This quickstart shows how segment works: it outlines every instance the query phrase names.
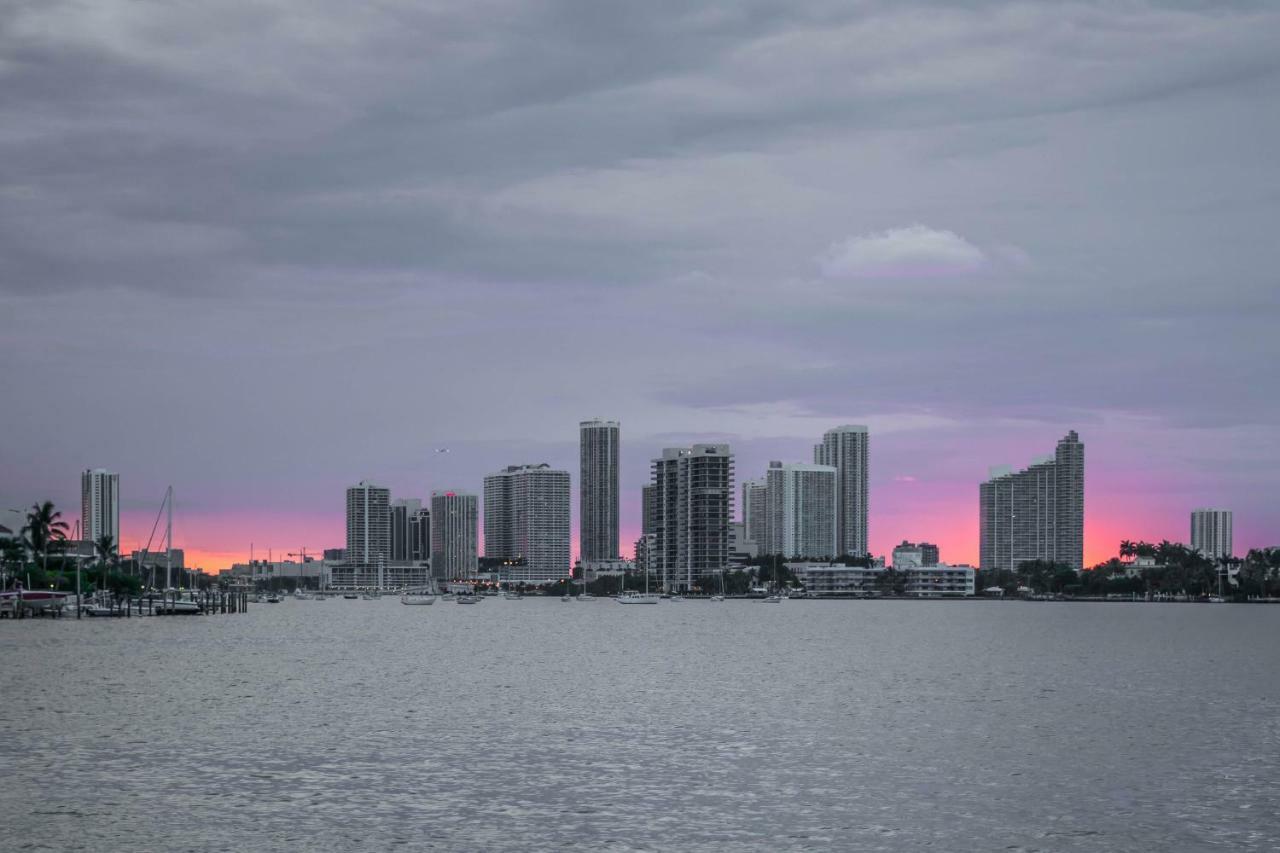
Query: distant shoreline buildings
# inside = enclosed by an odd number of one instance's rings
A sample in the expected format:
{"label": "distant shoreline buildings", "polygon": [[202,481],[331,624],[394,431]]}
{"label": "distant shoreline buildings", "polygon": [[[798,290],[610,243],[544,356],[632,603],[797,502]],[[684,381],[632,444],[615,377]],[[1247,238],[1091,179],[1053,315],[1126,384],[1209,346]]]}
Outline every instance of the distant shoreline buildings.
{"label": "distant shoreline buildings", "polygon": [[[741,520],[734,520],[735,457],[728,443],[666,448],[650,462],[650,480],[640,491],[640,534],[632,560],[622,559],[619,547],[620,422],[596,419],[579,422],[579,556],[586,579],[647,568],[656,587],[676,592],[694,589],[709,575],[773,556],[812,568],[825,585],[852,583],[853,575],[830,567],[884,569],[885,559],[872,557],[868,550],[869,430],[861,425],[842,425],[827,431],[813,449],[814,463],[771,462],[762,475],[741,482]],[[431,491],[428,506],[419,498],[392,498],[391,489],[364,480],[346,490],[346,548],[323,550],[323,567],[334,586],[410,585],[436,579],[470,579],[481,575],[479,523],[483,511],[485,575],[514,583],[543,584],[571,577],[571,473],[543,463],[509,466],[484,478],[483,505],[478,495],[454,489]],[[998,466],[979,487],[979,569],[1016,571],[1022,563],[1038,561],[1084,570],[1084,445],[1071,430],[1057,444],[1055,452],[1018,471]],[[92,543],[109,534],[119,546],[120,475],[99,467],[81,472],[81,540],[67,543],[67,552],[93,557]],[[1213,560],[1231,560],[1233,553],[1233,512],[1218,508],[1197,508],[1190,512],[1190,548]],[[894,571],[939,570],[912,577],[939,579],[966,567],[942,564],[937,544],[904,540],[891,550]],[[0,537],[17,538],[16,530],[0,530]],[[300,556],[304,565],[315,559],[304,551]]]}

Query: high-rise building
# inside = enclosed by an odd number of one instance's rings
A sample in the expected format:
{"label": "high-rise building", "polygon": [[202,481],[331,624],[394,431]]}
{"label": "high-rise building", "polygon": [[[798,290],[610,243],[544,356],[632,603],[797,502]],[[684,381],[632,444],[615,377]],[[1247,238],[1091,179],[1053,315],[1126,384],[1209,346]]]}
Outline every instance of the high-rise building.
{"label": "high-rise building", "polygon": [[656,500],[655,495],[657,489],[651,484],[642,487],[642,523],[641,530],[642,534],[648,534],[654,532],[655,524]]}
{"label": "high-rise building", "polygon": [[688,448],[665,448],[662,457],[652,460],[652,477],[654,489],[654,546],[649,565],[658,573],[662,587],[671,590],[687,590],[705,575],[719,573],[728,562],[731,541],[730,529],[733,499],[733,457],[727,444],[698,444]]}
{"label": "high-rise building", "polygon": [[397,499],[392,501],[389,508],[390,520],[390,543],[389,560],[396,562],[408,562],[413,560],[413,518],[421,509],[421,499]]}
{"label": "high-rise building", "polygon": [[390,490],[367,482],[363,481],[346,490],[346,549],[348,561],[362,565],[371,565],[389,560],[391,551]]}
{"label": "high-rise building", "polygon": [[753,543],[758,554],[767,554],[768,517],[766,501],[767,489],[767,478],[744,481],[742,488],[742,519],[746,538]]}
{"label": "high-rise building", "polygon": [[892,554],[892,564],[895,569],[903,569],[911,567],[933,567],[939,564],[939,549],[937,545],[925,542],[915,543],[904,540],[901,544],[894,548]]}
{"label": "high-rise building", "polygon": [[585,563],[619,559],[619,444],[620,424],[615,421],[592,420],[580,422],[580,559]]}
{"label": "high-rise building", "polygon": [[837,471],[837,543],[841,555],[862,556],[868,554],[868,503],[869,437],[867,427],[862,425],[841,425],[826,432],[821,443],[814,446],[814,463],[835,467]]}
{"label": "high-rise building", "polygon": [[1233,556],[1233,516],[1230,510],[1203,508],[1193,510],[1191,514],[1191,548],[1212,559],[1219,559]]}
{"label": "high-rise building", "polygon": [[510,580],[538,583],[558,580],[570,576],[570,474],[566,471],[553,469],[546,463],[534,465],[510,466],[500,472],[484,477],[484,537],[486,557],[518,561],[511,569]]}
{"label": "high-rise building", "polygon": [[892,564],[895,569],[904,569],[914,567],[931,567],[939,565],[939,546],[929,543],[913,543],[905,540],[894,548],[892,554]]}
{"label": "high-rise building", "polygon": [[784,558],[829,559],[837,556],[837,469],[831,466],[814,464],[785,464],[772,461],[766,475],[766,530],[763,554],[781,554]]}
{"label": "high-rise building", "polygon": [[92,469],[82,472],[82,503],[81,540],[96,542],[104,535],[110,535],[118,548],[120,541],[119,518],[119,475],[102,469]]}
{"label": "high-rise building", "polygon": [[419,508],[409,516],[409,561],[416,563],[426,563],[431,559],[430,509],[426,508]]}
{"label": "high-rise building", "polygon": [[431,496],[430,517],[431,570],[433,577],[447,579],[458,579],[474,577],[478,567],[478,503],[476,495],[452,491],[433,491]]}
{"label": "high-rise building", "polygon": [[980,485],[980,568],[1015,570],[1022,562],[1038,560],[1062,563],[1078,571],[1083,568],[1084,448],[1075,431],[1071,431],[1058,444],[1055,454],[1035,461],[1027,468],[1015,473],[1008,467],[991,468],[989,480]]}

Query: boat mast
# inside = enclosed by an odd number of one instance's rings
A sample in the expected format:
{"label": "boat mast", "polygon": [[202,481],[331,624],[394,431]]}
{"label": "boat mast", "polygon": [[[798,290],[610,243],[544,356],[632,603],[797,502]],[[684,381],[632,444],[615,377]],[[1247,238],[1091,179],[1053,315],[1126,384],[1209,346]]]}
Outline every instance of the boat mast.
{"label": "boat mast", "polygon": [[172,588],[172,523],[173,505],[172,501],[173,487],[169,485],[166,495],[167,509],[166,542],[166,585]]}

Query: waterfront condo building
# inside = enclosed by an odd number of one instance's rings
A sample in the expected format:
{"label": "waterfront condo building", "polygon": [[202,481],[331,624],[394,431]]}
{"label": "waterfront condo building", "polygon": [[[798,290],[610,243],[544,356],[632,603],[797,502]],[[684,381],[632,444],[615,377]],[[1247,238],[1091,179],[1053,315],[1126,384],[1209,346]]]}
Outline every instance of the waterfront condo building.
{"label": "waterfront condo building", "polygon": [[420,507],[409,516],[409,561],[416,563],[428,563],[431,557],[430,518],[430,509]]}
{"label": "waterfront condo building", "polygon": [[939,549],[937,545],[923,542],[919,543],[913,543],[905,540],[894,548],[892,554],[892,564],[895,569],[904,569],[914,567],[930,567],[939,565]]}
{"label": "waterfront condo building", "polygon": [[619,444],[620,424],[615,421],[592,420],[580,422],[580,559],[585,563],[617,560],[619,556]]}
{"label": "waterfront condo building", "polygon": [[346,490],[346,554],[349,562],[363,566],[370,566],[390,560],[391,550],[390,489],[363,481]]}
{"label": "waterfront condo building", "polygon": [[642,493],[641,508],[642,518],[641,533],[644,534],[652,533],[655,526],[655,509],[656,505],[655,494],[655,487],[650,484],[642,487]]}
{"label": "waterfront condo building", "polygon": [[1058,444],[1054,455],[1037,460],[1029,467],[1017,472],[1007,467],[992,468],[990,478],[980,486],[980,569],[1015,570],[1023,562],[1038,560],[1062,563],[1080,572],[1083,566],[1084,470],[1084,447],[1075,431],[1070,431]]}
{"label": "waterfront condo building", "polygon": [[838,555],[837,534],[837,468],[826,465],[772,462],[766,474],[766,531],[762,554],[779,554],[788,559],[831,559]]}
{"label": "waterfront condo building", "polygon": [[430,517],[431,572],[433,577],[443,579],[465,579],[474,577],[478,568],[478,503],[476,495],[451,490],[431,492]]}
{"label": "waterfront condo building", "polygon": [[654,510],[654,547],[650,559],[651,569],[657,573],[661,587],[672,591],[689,590],[705,575],[719,573],[728,563],[731,540],[730,526],[733,500],[733,457],[727,444],[700,444],[687,448],[666,448],[661,457],[651,460]]}
{"label": "waterfront condo building", "polygon": [[570,476],[568,471],[552,469],[547,463],[509,467],[484,478],[484,553],[487,558],[499,558],[516,562],[509,571],[504,569],[504,579],[535,584],[559,580],[570,576]]}
{"label": "waterfront condo building", "polygon": [[390,540],[389,559],[394,562],[409,562],[413,560],[414,547],[413,536],[413,520],[422,509],[420,499],[397,499],[392,501],[389,508],[390,522]]}
{"label": "waterfront condo building", "polygon": [[118,549],[120,544],[119,515],[119,474],[100,469],[93,469],[82,472],[82,501],[81,540],[96,543],[102,536],[111,536]]}
{"label": "waterfront condo building", "polygon": [[1230,510],[1206,508],[1193,510],[1191,514],[1191,547],[1206,557],[1213,559],[1219,559],[1233,556],[1232,527],[1232,514]]}
{"label": "waterfront condo building", "polygon": [[840,555],[865,556],[868,552],[868,482],[869,438],[867,427],[862,425],[842,425],[826,432],[821,443],[814,447],[814,463],[834,467],[837,471],[837,544]]}
{"label": "waterfront condo building", "polygon": [[767,490],[767,477],[744,481],[742,488],[742,518],[745,538],[753,543],[758,554],[770,553],[765,549],[767,539],[768,517],[766,502]]}

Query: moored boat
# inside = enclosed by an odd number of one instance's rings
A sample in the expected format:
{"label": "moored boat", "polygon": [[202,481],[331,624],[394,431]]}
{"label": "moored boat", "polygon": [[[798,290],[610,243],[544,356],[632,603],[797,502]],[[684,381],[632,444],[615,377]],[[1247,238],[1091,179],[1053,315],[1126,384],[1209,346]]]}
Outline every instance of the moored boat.
{"label": "moored boat", "polygon": [[662,597],[659,593],[630,592],[619,596],[615,600],[621,604],[657,604],[661,601]]}

